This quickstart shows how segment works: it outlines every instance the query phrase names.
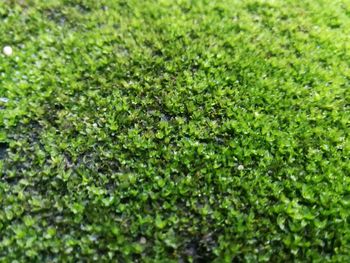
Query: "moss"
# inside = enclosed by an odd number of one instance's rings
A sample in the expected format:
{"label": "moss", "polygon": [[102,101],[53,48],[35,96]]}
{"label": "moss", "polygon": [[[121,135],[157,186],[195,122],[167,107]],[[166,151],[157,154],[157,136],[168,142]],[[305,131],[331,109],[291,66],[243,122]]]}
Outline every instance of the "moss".
{"label": "moss", "polygon": [[0,260],[6,262],[76,261],[123,262],[242,262],[318,261],[346,262],[350,259],[349,118],[349,51],[350,5],[345,1],[204,1],[85,1],[50,0],[6,1],[0,2],[0,47],[11,46],[14,53],[10,56],[0,55],[0,97],[7,101],[0,105]]}

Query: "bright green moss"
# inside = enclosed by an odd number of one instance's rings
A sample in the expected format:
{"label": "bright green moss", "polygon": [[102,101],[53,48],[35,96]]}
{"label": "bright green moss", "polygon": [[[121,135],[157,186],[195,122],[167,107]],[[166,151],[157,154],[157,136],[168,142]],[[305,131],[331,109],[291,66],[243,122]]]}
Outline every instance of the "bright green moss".
{"label": "bright green moss", "polygon": [[119,262],[280,262],[285,261],[348,262],[350,258],[350,141],[349,137],[350,111],[350,4],[346,1],[307,0],[273,1],[195,1],[35,0],[29,1],[5,0],[0,3],[0,47],[10,45],[13,49],[13,56],[0,55],[0,97],[10,99],[0,103],[0,262],[77,262],[82,261]]}

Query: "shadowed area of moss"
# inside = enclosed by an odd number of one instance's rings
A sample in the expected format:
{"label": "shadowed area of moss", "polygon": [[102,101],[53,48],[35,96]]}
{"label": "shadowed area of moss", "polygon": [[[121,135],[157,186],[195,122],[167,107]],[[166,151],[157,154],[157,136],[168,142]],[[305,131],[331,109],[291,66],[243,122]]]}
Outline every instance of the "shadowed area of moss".
{"label": "shadowed area of moss", "polygon": [[84,261],[112,262],[274,262],[289,261],[346,262],[350,260],[350,138],[350,89],[350,5],[348,1],[304,0],[276,1],[217,1],[195,0],[191,1],[37,0],[5,0],[0,3],[0,47],[12,46],[13,55],[0,54],[0,97],[7,99],[0,107],[0,262],[75,262]]}

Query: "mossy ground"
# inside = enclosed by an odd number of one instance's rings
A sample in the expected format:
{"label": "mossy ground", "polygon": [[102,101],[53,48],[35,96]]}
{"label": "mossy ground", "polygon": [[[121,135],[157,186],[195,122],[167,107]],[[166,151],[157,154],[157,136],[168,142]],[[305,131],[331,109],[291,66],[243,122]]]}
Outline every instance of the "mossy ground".
{"label": "mossy ground", "polygon": [[247,1],[197,1],[31,0],[5,0],[0,2],[0,46],[10,45],[13,49],[13,56],[0,55],[0,97],[10,99],[0,105],[0,208],[0,262],[75,262],[84,261],[157,262],[249,262],[316,261],[350,262],[350,141],[349,136],[350,106],[350,1],[303,0]]}

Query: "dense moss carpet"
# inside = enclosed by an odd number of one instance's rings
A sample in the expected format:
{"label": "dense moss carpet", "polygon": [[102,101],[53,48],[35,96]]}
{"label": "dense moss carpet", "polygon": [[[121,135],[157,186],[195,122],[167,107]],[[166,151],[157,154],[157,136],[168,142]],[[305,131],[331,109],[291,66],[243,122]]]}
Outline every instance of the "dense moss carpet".
{"label": "dense moss carpet", "polygon": [[0,47],[11,46],[14,53],[0,56],[0,262],[312,262],[350,262],[350,89],[350,2],[325,0],[225,1],[194,0],[190,1],[86,0],[2,0],[0,4]]}

